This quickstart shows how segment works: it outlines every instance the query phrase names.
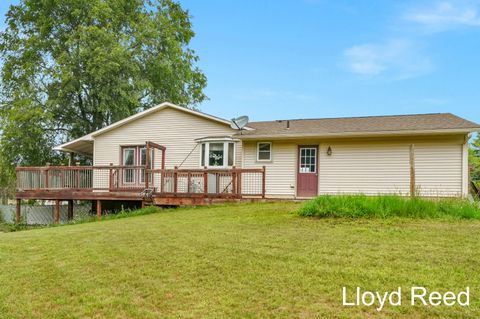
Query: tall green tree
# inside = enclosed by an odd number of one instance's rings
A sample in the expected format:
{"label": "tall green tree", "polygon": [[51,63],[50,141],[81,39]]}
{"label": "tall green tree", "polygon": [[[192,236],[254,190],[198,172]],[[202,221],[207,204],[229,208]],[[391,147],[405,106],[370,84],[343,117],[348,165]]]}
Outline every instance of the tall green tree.
{"label": "tall green tree", "polygon": [[469,150],[469,159],[471,178],[474,181],[480,181],[480,133],[477,133],[477,137],[476,138],[472,144]]}
{"label": "tall green tree", "polygon": [[0,159],[12,167],[16,165],[39,165],[60,160],[60,155],[52,153],[51,147],[68,139],[76,138],[164,101],[169,101],[187,107],[192,107],[206,99],[203,89],[206,85],[206,78],[197,65],[198,57],[188,45],[194,35],[188,11],[172,0],[21,0],[20,4],[11,6],[6,16],[7,29],[0,34],[1,83],[0,88],[1,144]]}

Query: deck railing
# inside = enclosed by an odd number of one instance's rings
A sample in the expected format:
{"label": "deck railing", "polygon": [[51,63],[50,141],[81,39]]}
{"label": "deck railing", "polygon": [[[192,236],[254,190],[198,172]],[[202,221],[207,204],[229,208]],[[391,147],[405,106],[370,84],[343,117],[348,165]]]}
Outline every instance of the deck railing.
{"label": "deck railing", "polygon": [[17,167],[17,191],[38,191],[42,190],[53,191],[71,190],[84,191],[127,191],[139,193],[145,189],[151,189],[155,195],[222,197],[265,196],[265,167],[257,169],[240,169],[236,168],[226,169],[148,169],[144,166],[119,166],[109,165],[107,166],[56,166],[34,167]]}

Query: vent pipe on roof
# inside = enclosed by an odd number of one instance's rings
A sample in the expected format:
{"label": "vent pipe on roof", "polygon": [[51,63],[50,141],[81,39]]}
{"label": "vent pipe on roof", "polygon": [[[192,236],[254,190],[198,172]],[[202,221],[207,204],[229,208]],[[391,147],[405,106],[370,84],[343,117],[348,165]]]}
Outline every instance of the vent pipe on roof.
{"label": "vent pipe on roof", "polygon": [[287,127],[286,125],[287,130],[288,129],[290,128],[290,122],[288,119],[286,122]]}

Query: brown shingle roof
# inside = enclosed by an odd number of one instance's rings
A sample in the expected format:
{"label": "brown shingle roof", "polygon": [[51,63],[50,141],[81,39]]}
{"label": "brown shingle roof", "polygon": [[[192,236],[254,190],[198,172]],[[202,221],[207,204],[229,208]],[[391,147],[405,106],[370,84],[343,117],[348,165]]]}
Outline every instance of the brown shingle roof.
{"label": "brown shingle roof", "polygon": [[[265,137],[274,137],[331,136],[349,136],[375,134],[404,133],[426,132],[429,131],[435,132],[458,131],[467,132],[480,130],[480,125],[449,113],[438,113],[434,114],[403,115],[391,116],[380,116],[337,118],[309,119],[280,120],[276,121],[254,122],[247,123],[247,126],[255,130],[242,131],[242,137],[246,139],[250,138]],[[287,129],[287,122],[289,126]]]}

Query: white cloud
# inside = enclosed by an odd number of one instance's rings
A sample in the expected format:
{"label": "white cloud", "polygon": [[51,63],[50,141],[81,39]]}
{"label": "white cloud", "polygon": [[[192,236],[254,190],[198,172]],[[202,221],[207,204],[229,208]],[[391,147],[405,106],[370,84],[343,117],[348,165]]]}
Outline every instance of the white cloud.
{"label": "white cloud", "polygon": [[432,70],[432,64],[428,58],[422,56],[419,49],[410,40],[392,40],[387,42],[378,44],[371,43],[353,46],[344,51],[344,56],[348,70],[355,74],[370,77],[384,75],[390,78],[398,80],[410,78],[426,74]]}
{"label": "white cloud", "polygon": [[438,32],[459,27],[480,27],[480,16],[478,8],[475,3],[467,3],[463,1],[458,1],[454,3],[450,2],[439,2],[428,7],[413,9],[411,10],[404,16],[405,20],[416,23],[424,27],[427,31],[434,32]]}

